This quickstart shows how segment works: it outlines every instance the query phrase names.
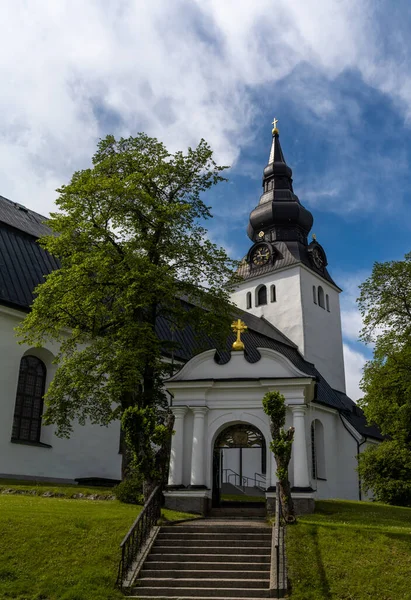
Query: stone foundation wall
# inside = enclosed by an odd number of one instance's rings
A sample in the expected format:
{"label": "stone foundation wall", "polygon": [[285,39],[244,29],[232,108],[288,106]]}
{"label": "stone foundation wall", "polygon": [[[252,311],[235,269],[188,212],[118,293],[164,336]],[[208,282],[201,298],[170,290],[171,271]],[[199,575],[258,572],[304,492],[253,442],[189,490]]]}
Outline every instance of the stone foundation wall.
{"label": "stone foundation wall", "polygon": [[188,512],[205,516],[209,513],[211,506],[211,501],[209,498],[202,496],[183,496],[165,495],[165,503],[164,508],[181,512]]}
{"label": "stone foundation wall", "polygon": [[[315,508],[315,500],[312,498],[293,498],[296,515],[310,514],[314,512]],[[267,513],[270,517],[275,515],[275,505],[276,501],[275,497],[269,497],[266,501]]]}

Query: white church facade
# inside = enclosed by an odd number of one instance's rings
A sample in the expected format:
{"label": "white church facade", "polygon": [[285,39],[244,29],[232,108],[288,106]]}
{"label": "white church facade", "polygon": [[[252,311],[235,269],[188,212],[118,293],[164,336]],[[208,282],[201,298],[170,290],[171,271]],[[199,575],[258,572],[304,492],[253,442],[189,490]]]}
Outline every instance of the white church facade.
{"label": "white church facade", "polygon": [[[257,206],[251,211],[248,231],[252,246],[240,266],[241,282],[231,300],[238,307],[234,318],[243,320],[248,329],[241,334],[244,350],[230,350],[235,334],[227,341],[227,352],[218,352],[213,347],[197,355],[190,335],[179,332],[180,350],[175,357],[180,369],[165,383],[175,417],[168,484],[165,494],[166,506],[203,513],[223,502],[225,496],[248,494],[266,498],[269,506],[275,493],[275,463],[269,447],[271,439],[268,419],[262,409],[262,398],[267,391],[278,390],[285,396],[287,407],[287,425],[296,429],[289,475],[293,494],[301,510],[308,510],[316,498],[361,499],[356,456],[369,444],[377,443],[382,439],[376,428],[367,426],[364,415],[346,395],[339,300],[340,289],[328,273],[325,251],[315,239],[307,242],[314,218],[293,192],[291,170],[285,161],[277,132],[275,128],[268,165],[264,168],[263,193]],[[59,265],[35,241],[48,230],[43,217],[0,196],[0,476],[71,481],[94,479],[119,480],[121,475],[120,423],[113,423],[108,428],[90,425],[76,426],[70,440],[56,438],[53,426],[42,425],[43,394],[53,377],[53,360],[58,348],[28,348],[17,344],[14,329],[28,311],[35,285]]]}

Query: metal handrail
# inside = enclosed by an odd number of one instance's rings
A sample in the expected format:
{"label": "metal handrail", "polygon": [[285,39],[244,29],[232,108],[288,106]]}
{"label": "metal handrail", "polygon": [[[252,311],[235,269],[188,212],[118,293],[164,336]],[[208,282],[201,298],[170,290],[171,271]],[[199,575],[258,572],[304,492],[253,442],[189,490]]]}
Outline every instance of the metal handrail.
{"label": "metal handrail", "polygon": [[161,515],[161,509],[162,493],[160,485],[154,489],[147,502],[124,538],[120,545],[121,550],[121,554],[116,585],[122,587],[139,551],[149,536],[152,529],[156,524]]}
{"label": "metal handrail", "polygon": [[[235,478],[235,486],[239,488],[244,487],[252,487],[248,485],[250,481],[253,482],[255,487],[264,486],[267,482],[264,480],[258,480],[256,476],[261,474],[255,473],[254,478],[246,476],[241,476],[233,470],[229,468],[222,470],[223,476],[224,479],[224,473],[226,473],[226,481],[230,483],[230,478],[234,476]],[[230,470],[230,474],[228,476],[227,474]],[[238,485],[237,482],[237,477],[238,479]]]}

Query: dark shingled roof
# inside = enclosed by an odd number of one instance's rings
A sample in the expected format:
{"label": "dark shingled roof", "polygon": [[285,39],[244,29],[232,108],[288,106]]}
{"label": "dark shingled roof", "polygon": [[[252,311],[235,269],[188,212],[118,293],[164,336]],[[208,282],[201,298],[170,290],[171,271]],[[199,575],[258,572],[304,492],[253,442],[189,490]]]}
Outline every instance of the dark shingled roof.
{"label": "dark shingled roof", "polygon": [[0,222],[38,238],[44,235],[50,234],[50,229],[43,222],[48,220],[43,216],[33,211],[28,209],[22,205],[13,202],[1,196],[0,197]]}
{"label": "dark shingled roof", "polygon": [[[46,275],[59,267],[58,261],[39,246],[36,240],[40,236],[51,233],[50,229],[42,223],[45,218],[0,196],[0,304],[14,307],[27,312],[34,298],[33,291],[37,284],[41,283]],[[381,435],[375,427],[368,427],[362,411],[346,395],[332,389],[315,367],[301,356],[296,345],[264,318],[260,318],[234,307],[233,318],[241,318],[248,327],[248,332],[243,337],[246,359],[253,364],[261,358],[257,348],[270,348],[284,355],[300,370],[315,378],[317,382],[316,402],[340,411],[360,434],[382,440]],[[169,341],[173,338],[177,345],[172,355],[177,361],[186,362],[199,352],[216,347],[214,341],[204,336],[201,340],[190,325],[181,330],[172,332],[169,323],[163,318],[159,318],[156,330],[161,340]],[[216,359],[221,365],[230,360],[230,350],[236,336],[232,333],[228,336],[226,350],[216,354]],[[292,259],[287,256],[285,265],[292,264]],[[260,275],[264,267],[257,271]]]}
{"label": "dark shingled roof", "polygon": [[274,262],[271,261],[262,266],[258,267],[248,264],[244,258],[238,270],[238,274],[245,279],[250,279],[256,277],[260,277],[267,274],[292,265],[302,264],[339,289],[340,289],[334,281],[325,267],[323,270],[317,268],[310,258],[309,254],[308,247],[300,242],[296,241],[280,241],[271,243],[277,252]]}
{"label": "dark shingled roof", "polygon": [[42,223],[46,218],[20,205],[0,196],[0,303],[27,311],[34,298],[33,291],[36,286],[44,281],[44,276],[59,267],[58,261],[38,245],[37,239],[41,236],[51,233],[50,229]]}
{"label": "dark shingled roof", "polygon": [[360,433],[365,437],[370,437],[379,440],[383,440],[384,437],[375,425],[367,425],[366,418],[362,409],[353,402],[345,393],[334,390],[334,391],[338,396],[345,407],[345,411],[341,411],[343,415],[350,424]]}

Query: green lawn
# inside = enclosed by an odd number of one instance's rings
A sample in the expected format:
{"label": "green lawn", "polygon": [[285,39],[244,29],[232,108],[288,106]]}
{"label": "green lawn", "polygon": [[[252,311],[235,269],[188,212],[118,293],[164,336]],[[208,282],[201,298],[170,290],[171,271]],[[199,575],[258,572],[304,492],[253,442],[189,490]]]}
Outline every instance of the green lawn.
{"label": "green lawn", "polygon": [[411,600],[411,509],[395,507],[380,504],[338,501],[318,501],[315,514],[300,517],[297,525],[287,527],[287,549],[289,564],[289,576],[292,586],[291,600]]}
{"label": "green lawn", "polygon": [[[62,498],[45,498],[34,496],[0,495],[0,598],[26,600],[113,600],[125,597],[114,588],[120,554],[119,544],[138,514],[140,507],[122,504],[117,501],[77,500]],[[166,520],[177,520],[193,516],[164,510],[163,515]]]}

